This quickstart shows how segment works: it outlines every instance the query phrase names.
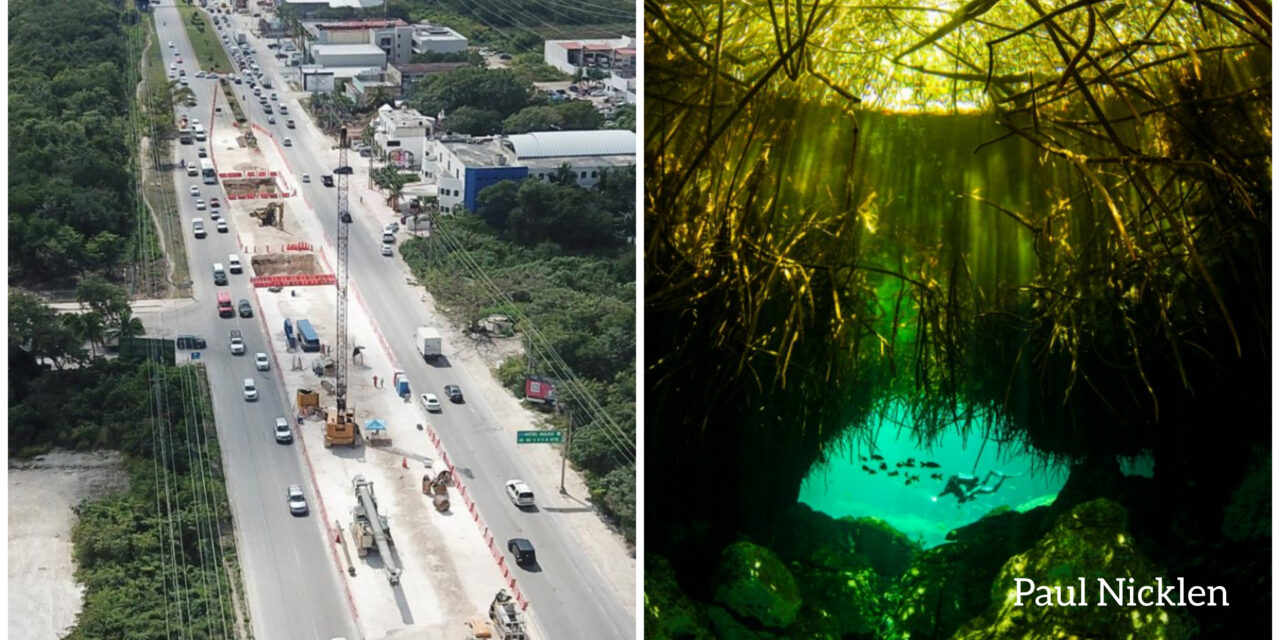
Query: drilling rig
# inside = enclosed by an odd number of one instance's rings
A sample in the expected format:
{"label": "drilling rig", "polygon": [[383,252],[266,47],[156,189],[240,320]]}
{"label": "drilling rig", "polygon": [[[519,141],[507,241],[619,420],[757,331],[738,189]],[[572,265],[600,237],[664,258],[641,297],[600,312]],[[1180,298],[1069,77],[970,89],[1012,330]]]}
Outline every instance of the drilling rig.
{"label": "drilling rig", "polygon": [[347,161],[348,138],[346,128],[340,130],[339,147],[339,167],[333,172],[337,179],[337,274],[336,278],[337,294],[337,314],[335,358],[335,407],[329,409],[326,418],[325,447],[340,443],[355,447],[358,437],[358,428],[354,420],[355,410],[347,407],[346,398],[347,390],[348,342],[347,305],[349,224],[353,221],[349,209],[349,180],[352,170]]}

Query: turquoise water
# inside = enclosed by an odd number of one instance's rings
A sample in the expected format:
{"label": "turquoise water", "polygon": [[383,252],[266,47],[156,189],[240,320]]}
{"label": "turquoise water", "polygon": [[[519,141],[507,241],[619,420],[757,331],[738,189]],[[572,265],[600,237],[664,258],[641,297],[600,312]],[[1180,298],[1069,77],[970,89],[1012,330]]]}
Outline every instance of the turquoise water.
{"label": "turquoise water", "polygon": [[[976,520],[992,510],[1002,506],[1023,510],[1052,502],[1067,479],[1067,468],[1046,468],[1031,456],[988,441],[985,447],[975,428],[966,439],[956,432],[947,432],[929,449],[918,448],[908,429],[885,421],[869,441],[856,444],[825,465],[815,466],[802,484],[798,500],[833,517],[852,516],[873,516],[883,519],[928,548],[944,542],[948,531]],[[961,505],[952,494],[937,497],[952,474],[971,474],[983,480],[991,470],[1019,476],[1007,478],[994,494],[981,495]],[[909,458],[914,458],[915,467],[897,467]],[[937,463],[939,468],[922,468],[919,464],[926,461]],[[873,453],[882,456],[886,470],[879,469],[881,461],[871,459]],[[918,475],[920,480],[907,485],[907,475]],[[865,465],[875,471],[874,475],[864,470]],[[940,479],[930,478],[934,473],[942,475]]]}

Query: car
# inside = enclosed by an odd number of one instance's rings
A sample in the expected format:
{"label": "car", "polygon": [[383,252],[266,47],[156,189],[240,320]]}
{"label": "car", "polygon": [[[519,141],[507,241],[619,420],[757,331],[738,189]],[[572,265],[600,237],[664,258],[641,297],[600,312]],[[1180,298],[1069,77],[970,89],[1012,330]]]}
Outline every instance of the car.
{"label": "car", "polygon": [[322,175],[322,184],[327,187],[334,187],[334,177],[330,174]]}
{"label": "car", "polygon": [[[292,146],[292,143],[291,138],[285,137],[283,141],[283,146],[290,147]],[[269,105],[268,107],[268,111],[269,109]]]}
{"label": "car", "polygon": [[253,317],[253,308],[250,302],[246,299],[241,299],[238,306],[239,313],[240,317],[245,318]]}
{"label": "car", "polygon": [[194,218],[192,221],[192,225],[194,237],[198,239],[207,237],[203,219],[199,218]]}
{"label": "car", "polygon": [[507,547],[515,559],[517,564],[521,566],[530,566],[536,564],[536,553],[533,545],[528,539],[522,538],[514,538],[507,541]]}
{"label": "car", "polygon": [[503,53],[498,56],[500,60],[512,60],[512,56],[507,53]]}
{"label": "car", "polygon": [[506,492],[512,503],[518,507],[525,507],[534,506],[535,502],[533,490],[526,483],[518,479],[513,479],[506,482],[505,487]]}
{"label": "car", "polygon": [[274,432],[275,438],[278,443],[290,443],[293,439],[293,435],[288,420],[282,416],[275,419]]}
{"label": "car", "polygon": [[286,53],[280,52],[274,53],[274,57],[278,59],[284,59],[288,57]]}
{"label": "car", "polygon": [[279,47],[279,44],[275,43],[268,43],[267,46],[268,49],[275,49]]}
{"label": "car", "polygon": [[209,213],[212,220],[216,221],[220,221],[221,219],[220,209],[211,209]]}
{"label": "car", "polygon": [[229,349],[232,355],[244,355],[245,351],[245,345],[241,331],[237,329],[233,329],[229,331]]}
{"label": "car", "polygon": [[288,119],[286,122],[286,127],[290,129],[294,129],[295,127],[295,121],[292,119]]}
{"label": "car", "polygon": [[199,197],[200,193],[199,187],[195,185],[191,185],[189,188],[190,195],[193,197]]}
{"label": "car", "polygon": [[206,205],[203,199],[197,199],[195,205],[196,205],[196,209],[202,211],[206,209]]}
{"label": "car", "polygon": [[437,396],[430,393],[425,393],[420,396],[421,402],[425,410],[429,412],[438,412],[442,411],[442,406]]}
{"label": "car", "polygon": [[393,245],[389,243],[383,243],[381,246],[381,255],[388,257],[393,257],[394,255]]}
{"label": "car", "polygon": [[308,514],[308,507],[304,493],[300,485],[294,484],[288,486],[287,493],[289,510],[291,514],[300,516]]}
{"label": "car", "polygon": [[257,97],[261,97],[262,93],[262,91],[260,87],[255,87],[253,91],[253,94]]}
{"label": "car", "polygon": [[177,75],[172,71],[169,71],[167,75],[168,80],[172,81],[177,79]]}
{"label": "car", "polygon": [[391,222],[383,226],[383,233],[396,233],[399,229],[399,223],[395,222]]}
{"label": "car", "polygon": [[254,359],[256,369],[260,371],[268,371],[270,368],[270,361],[266,353],[257,352]]}
{"label": "car", "polygon": [[359,152],[360,157],[367,158],[372,157],[372,151],[369,149],[364,149]]}
{"label": "car", "polygon": [[182,58],[180,56],[176,58],[176,63],[178,64],[182,64],[183,62]]}
{"label": "car", "polygon": [[464,396],[459,386],[455,385],[445,385],[444,390],[447,397],[454,403],[464,403]]}
{"label": "car", "polygon": [[225,220],[219,219],[216,222],[215,226],[218,233],[228,233],[229,229],[227,224]]}
{"label": "car", "polygon": [[210,199],[209,205],[210,209],[216,210],[220,208],[220,202],[216,197]]}
{"label": "car", "polygon": [[179,81],[180,85],[184,87],[188,87],[190,84],[188,80],[184,77],[183,77],[179,79]]}
{"label": "car", "polygon": [[[272,106],[269,104],[263,104],[263,108],[265,113],[270,114],[274,113]],[[288,139],[286,139],[286,146],[292,146],[288,143]]]}
{"label": "car", "polygon": [[193,335],[177,335],[176,342],[177,349],[202,349],[207,348],[207,343],[203,338]]}
{"label": "car", "polygon": [[269,116],[268,116],[267,120],[268,124],[276,124],[276,120],[273,115]]}
{"label": "car", "polygon": [[177,64],[176,62],[170,64],[169,69],[176,72],[177,68]]}
{"label": "car", "polygon": [[180,69],[179,68],[178,73],[180,77],[185,77],[186,73],[185,69]]}
{"label": "car", "polygon": [[301,181],[304,183],[309,183],[311,182],[310,175],[307,173],[303,173],[301,176]]}
{"label": "car", "polygon": [[255,382],[253,378],[245,378],[243,382],[243,395],[246,401],[256,401],[258,398],[258,393]]}
{"label": "car", "polygon": [[197,152],[198,158],[204,158],[208,157],[207,149],[203,146],[197,148]]}
{"label": "car", "polygon": [[200,120],[197,118],[190,118],[190,123],[193,127],[201,124]]}
{"label": "car", "polygon": [[278,96],[276,92],[271,92],[270,97],[270,99],[274,101],[278,100]]}
{"label": "car", "polygon": [[171,50],[172,49],[176,48],[174,42],[170,41],[168,42],[168,46]]}

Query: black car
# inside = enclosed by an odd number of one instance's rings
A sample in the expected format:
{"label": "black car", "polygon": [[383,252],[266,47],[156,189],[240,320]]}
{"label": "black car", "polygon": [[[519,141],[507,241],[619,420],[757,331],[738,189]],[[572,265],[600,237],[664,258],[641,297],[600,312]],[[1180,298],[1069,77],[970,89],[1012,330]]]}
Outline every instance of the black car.
{"label": "black car", "polygon": [[179,349],[202,349],[207,348],[207,344],[204,339],[193,335],[181,335],[176,338],[176,347]]}
{"label": "black car", "polygon": [[514,538],[509,540],[507,545],[508,549],[512,554],[519,566],[528,566],[536,564],[536,553],[532,544],[529,540],[522,538]]}
{"label": "black car", "polygon": [[447,385],[444,387],[444,391],[452,403],[464,403],[464,396],[459,386],[455,385]]}
{"label": "black car", "polygon": [[238,309],[240,317],[244,318],[253,317],[253,309],[251,303],[246,299],[242,299],[239,303]]}

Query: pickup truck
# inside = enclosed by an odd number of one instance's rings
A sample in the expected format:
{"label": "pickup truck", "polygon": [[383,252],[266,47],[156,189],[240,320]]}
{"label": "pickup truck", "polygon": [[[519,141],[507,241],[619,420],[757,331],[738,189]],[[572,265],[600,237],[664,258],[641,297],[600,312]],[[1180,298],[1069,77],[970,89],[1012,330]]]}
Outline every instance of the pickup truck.
{"label": "pickup truck", "polygon": [[229,346],[230,350],[233,355],[243,355],[245,352],[245,345],[243,339],[242,332],[236,328],[229,331]]}

